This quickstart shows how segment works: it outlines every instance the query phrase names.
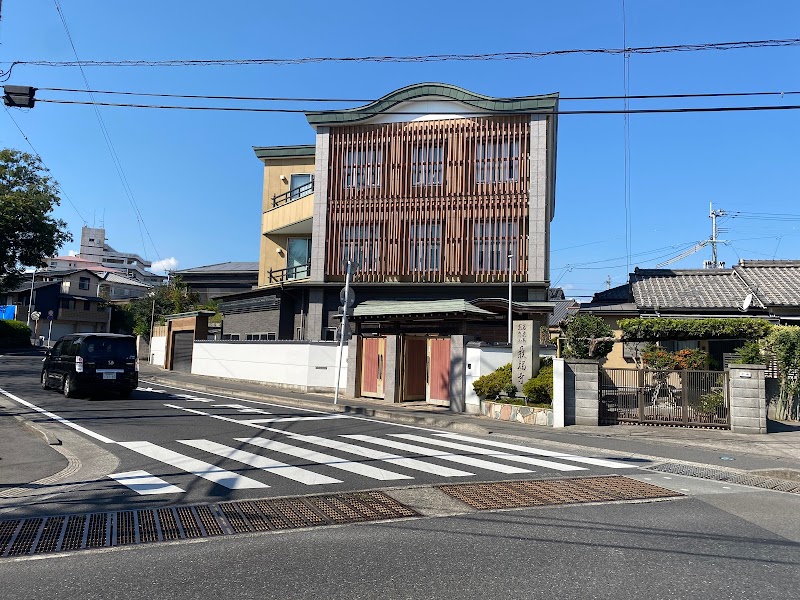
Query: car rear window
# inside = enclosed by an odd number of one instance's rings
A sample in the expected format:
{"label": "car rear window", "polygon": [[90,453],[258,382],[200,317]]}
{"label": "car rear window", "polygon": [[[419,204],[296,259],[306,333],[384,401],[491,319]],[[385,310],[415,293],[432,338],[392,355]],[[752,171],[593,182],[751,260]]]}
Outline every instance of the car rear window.
{"label": "car rear window", "polygon": [[82,345],[86,347],[85,358],[108,358],[120,360],[135,360],[136,356],[135,342],[131,339],[113,338],[89,338],[84,340]]}

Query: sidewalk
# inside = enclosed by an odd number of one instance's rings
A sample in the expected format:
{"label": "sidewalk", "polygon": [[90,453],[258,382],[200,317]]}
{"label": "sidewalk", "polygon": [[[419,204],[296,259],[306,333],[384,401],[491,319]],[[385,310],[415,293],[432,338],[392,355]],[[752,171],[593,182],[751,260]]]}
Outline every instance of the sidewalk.
{"label": "sidewalk", "polygon": [[[175,372],[142,363],[140,376],[143,381],[175,386],[193,390],[274,402],[313,409],[344,412],[425,427],[435,427],[475,435],[499,434],[512,437],[545,439],[556,442],[607,449],[633,454],[644,454],[691,462],[708,462],[730,468],[746,468],[744,464],[751,464],[753,469],[796,469],[800,479],[800,426],[770,421],[770,433],[766,435],[737,434],[721,430],[629,425],[595,427],[571,426],[561,429],[494,420],[482,416],[457,413],[422,402],[391,404],[379,400],[340,398],[338,405],[333,405],[333,395],[301,393],[256,383]],[[736,455],[738,464],[720,453]],[[743,460],[741,455],[760,458],[760,460]]]}

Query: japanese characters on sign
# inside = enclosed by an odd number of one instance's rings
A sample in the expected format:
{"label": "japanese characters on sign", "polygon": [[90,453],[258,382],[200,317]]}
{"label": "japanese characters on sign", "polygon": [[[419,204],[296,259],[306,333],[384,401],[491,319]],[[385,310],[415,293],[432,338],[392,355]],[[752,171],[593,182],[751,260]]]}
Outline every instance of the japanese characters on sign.
{"label": "japanese characters on sign", "polygon": [[512,349],[512,382],[520,391],[525,382],[533,376],[533,371],[535,364],[533,353],[534,345],[534,321],[513,321]]}

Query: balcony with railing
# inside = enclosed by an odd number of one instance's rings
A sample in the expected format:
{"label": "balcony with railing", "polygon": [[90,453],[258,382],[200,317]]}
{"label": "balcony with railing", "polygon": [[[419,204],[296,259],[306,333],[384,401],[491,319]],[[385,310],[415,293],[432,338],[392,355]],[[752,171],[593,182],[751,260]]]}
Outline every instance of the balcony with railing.
{"label": "balcony with railing", "polygon": [[314,189],[314,181],[312,178],[310,181],[287,191],[287,192],[277,195],[273,195],[272,200],[272,209],[294,202],[313,193]]}
{"label": "balcony with railing", "polygon": [[280,283],[304,279],[310,277],[310,261],[305,264],[298,265],[281,269],[269,269],[267,273],[267,284]]}

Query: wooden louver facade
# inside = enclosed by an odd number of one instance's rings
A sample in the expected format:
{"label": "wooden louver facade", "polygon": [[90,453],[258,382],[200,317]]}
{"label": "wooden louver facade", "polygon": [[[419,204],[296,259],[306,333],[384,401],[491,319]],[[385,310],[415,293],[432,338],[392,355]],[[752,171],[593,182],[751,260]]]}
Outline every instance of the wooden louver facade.
{"label": "wooden louver facade", "polygon": [[527,281],[528,261],[530,164],[530,115],[515,115],[331,127],[328,173],[325,278],[333,281],[343,279],[348,258],[355,261],[360,282],[408,281],[413,282],[490,282],[507,280],[509,251],[512,255],[513,281]]}

